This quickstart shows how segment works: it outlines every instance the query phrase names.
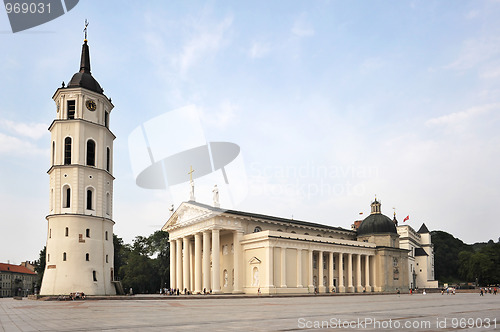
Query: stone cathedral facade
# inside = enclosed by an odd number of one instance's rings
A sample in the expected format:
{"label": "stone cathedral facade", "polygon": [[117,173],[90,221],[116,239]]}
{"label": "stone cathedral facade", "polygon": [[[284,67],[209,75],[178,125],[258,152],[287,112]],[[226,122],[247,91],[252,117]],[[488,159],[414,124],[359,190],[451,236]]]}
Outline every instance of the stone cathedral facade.
{"label": "stone cathedral facade", "polygon": [[110,99],[105,96],[101,87],[91,74],[89,47],[85,38],[82,48],[80,70],[74,74],[68,85],[58,88],[53,96],[56,106],[56,117],[49,128],[51,135],[51,163],[48,172],[50,179],[50,211],[46,218],[48,222],[46,253],[46,266],[40,291],[41,295],[68,294],[72,292],[83,292],[89,295],[108,295],[115,294],[113,263],[113,221],[112,217],[113,181],[113,141],[115,137],[109,128],[110,116],[113,105]]}
{"label": "stone cathedral facade", "polygon": [[[171,288],[177,288],[182,292],[202,293],[207,292],[217,293],[276,294],[289,294],[337,292],[343,293],[364,292],[382,292],[409,291],[411,276],[409,262],[412,253],[407,246],[403,247],[395,224],[392,220],[381,213],[381,204],[376,199],[371,205],[371,214],[360,223],[358,230],[350,230],[308,222],[219,208],[217,204],[210,206],[192,200],[181,204],[161,229],[169,233],[170,247],[170,273]],[[432,244],[426,242],[424,246],[432,258]],[[418,238],[414,236],[412,245],[419,246]],[[438,282],[430,282],[419,287],[433,286]],[[427,240],[431,238],[429,234],[423,236]]]}

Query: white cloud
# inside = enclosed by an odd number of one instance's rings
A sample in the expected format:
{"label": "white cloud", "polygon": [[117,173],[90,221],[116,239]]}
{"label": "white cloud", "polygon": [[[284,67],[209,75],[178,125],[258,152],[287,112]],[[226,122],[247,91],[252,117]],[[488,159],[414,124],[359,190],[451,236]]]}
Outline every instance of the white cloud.
{"label": "white cloud", "polygon": [[314,35],[315,31],[312,25],[305,19],[305,15],[303,14],[298,18],[296,19],[291,30],[291,32],[295,35],[299,37],[309,37]]}
{"label": "white cloud", "polygon": [[476,106],[460,112],[457,112],[434,118],[432,118],[426,121],[426,125],[430,126],[437,125],[449,125],[464,121],[464,120],[472,118],[481,114],[486,113],[494,109],[500,108],[500,104],[490,104],[488,105]]}
{"label": "white cloud", "polygon": [[224,44],[226,35],[233,22],[233,18],[231,16],[227,16],[222,21],[217,24],[209,24],[194,27],[194,37],[186,41],[175,61],[182,73],[184,73],[201,60],[212,54],[215,54]]}
{"label": "white cloud", "polygon": [[500,38],[496,37],[489,38],[466,40],[463,44],[460,54],[456,60],[445,66],[446,69],[461,70],[465,70],[473,68],[479,65],[488,64],[488,61],[499,56],[500,54]]}
{"label": "white cloud", "polygon": [[27,123],[15,122],[7,120],[0,120],[0,125],[10,131],[22,136],[28,137],[32,139],[37,140],[44,136],[48,134],[47,124],[41,123]]}
{"label": "white cloud", "polygon": [[24,141],[18,138],[0,133],[0,154],[30,155],[48,155],[47,151],[39,148],[30,142]]}
{"label": "white cloud", "polygon": [[204,122],[212,126],[220,128],[224,128],[229,125],[234,124],[237,120],[236,115],[237,109],[238,111],[238,106],[234,104],[229,101],[225,101],[220,104],[217,111],[209,113],[203,112],[202,117]]}
{"label": "white cloud", "polygon": [[265,43],[253,42],[253,43],[249,51],[249,56],[252,58],[261,58],[268,54],[271,48],[269,44]]}
{"label": "white cloud", "polygon": [[466,14],[466,19],[468,19],[468,20],[477,18],[479,16],[480,12],[479,10],[472,10]]}

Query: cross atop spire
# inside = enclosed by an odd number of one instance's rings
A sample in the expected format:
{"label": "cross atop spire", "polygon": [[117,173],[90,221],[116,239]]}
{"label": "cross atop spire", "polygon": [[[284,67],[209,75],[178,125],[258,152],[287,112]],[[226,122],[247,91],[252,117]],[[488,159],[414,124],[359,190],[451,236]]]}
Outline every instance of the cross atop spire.
{"label": "cross atop spire", "polygon": [[83,31],[84,31],[84,42],[87,42],[87,27],[89,23],[88,22],[86,18],[85,20],[85,27]]}

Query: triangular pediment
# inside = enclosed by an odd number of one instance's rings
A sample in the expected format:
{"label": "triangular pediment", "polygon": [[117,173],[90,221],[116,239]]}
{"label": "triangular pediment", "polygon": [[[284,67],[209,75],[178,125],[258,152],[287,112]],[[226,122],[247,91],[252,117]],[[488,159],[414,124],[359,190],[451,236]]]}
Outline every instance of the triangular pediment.
{"label": "triangular pediment", "polygon": [[249,264],[260,264],[261,262],[261,260],[260,260],[256,257],[255,256],[251,258],[249,262]]}
{"label": "triangular pediment", "polygon": [[183,202],[179,207],[170,217],[162,228],[165,232],[174,227],[180,227],[191,224],[200,220],[210,217],[214,213],[211,210],[197,205],[191,204],[188,202]]}

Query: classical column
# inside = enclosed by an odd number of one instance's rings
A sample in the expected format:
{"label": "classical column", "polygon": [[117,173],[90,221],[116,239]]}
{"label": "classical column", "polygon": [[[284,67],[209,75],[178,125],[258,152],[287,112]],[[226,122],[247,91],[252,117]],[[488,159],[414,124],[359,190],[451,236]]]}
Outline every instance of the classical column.
{"label": "classical column", "polygon": [[189,279],[190,281],[188,289],[191,290],[192,293],[194,289],[195,278],[194,269],[195,258],[194,260],[194,241],[189,240]]}
{"label": "classical column", "polygon": [[269,289],[269,293],[271,293],[271,289],[274,288],[274,261],[273,263],[274,257],[274,249],[270,244],[267,250],[267,258],[268,262],[267,266],[268,280],[267,284]]}
{"label": "classical column", "polygon": [[202,261],[202,252],[201,233],[196,233],[194,237],[195,241],[194,245],[195,247],[195,258],[194,256],[195,264],[194,270],[195,272],[195,282],[194,293],[201,293],[202,289],[201,290],[202,278],[202,273],[201,269]]}
{"label": "classical column", "polygon": [[242,293],[240,276],[240,272],[241,268],[240,269],[241,253],[241,244],[240,244],[243,233],[240,231],[235,231],[233,235],[234,255],[234,264],[233,262],[234,270],[234,280],[233,293]]}
{"label": "classical column", "polygon": [[338,263],[338,292],[343,293],[345,292],[344,279],[344,270],[343,253],[339,253],[338,256],[339,256]]}
{"label": "classical column", "polygon": [[334,261],[333,252],[329,252],[329,261],[328,265],[329,269],[328,278],[328,288],[329,288],[328,292],[332,292],[332,290],[334,287],[333,283],[334,275],[334,268],[333,270]]}
{"label": "classical column", "polygon": [[308,265],[307,269],[308,273],[308,284],[309,292],[314,292],[313,275],[313,250],[311,249],[309,250],[308,251]]}
{"label": "classical column", "polygon": [[378,280],[376,268],[376,256],[372,256],[371,263],[370,261],[371,265],[370,271],[372,276],[371,286],[372,284],[372,290],[374,291],[378,291],[377,287],[378,285]]}
{"label": "classical column", "polygon": [[178,291],[183,291],[182,276],[182,249],[183,245],[182,238],[178,238],[176,241],[176,288],[180,290]]}
{"label": "classical column", "polygon": [[287,287],[286,278],[286,249],[287,248],[283,247],[281,249],[281,286],[282,288],[286,288]]}
{"label": "classical column", "polygon": [[323,283],[324,275],[324,266],[323,251],[319,251],[318,254],[318,290],[320,293],[324,293],[325,292],[324,281]]}
{"label": "classical column", "polygon": [[189,251],[190,246],[190,242],[188,237],[184,237],[183,240],[183,286],[188,290],[189,290],[190,284],[190,276],[189,261],[190,249]]}
{"label": "classical column", "polygon": [[363,292],[363,287],[361,283],[361,256],[362,255],[358,254],[356,256],[356,291],[359,292]]}
{"label": "classical column", "polygon": [[202,287],[207,291],[205,292],[209,292],[211,288],[210,281],[210,231],[204,231],[203,234],[203,258],[202,256],[203,263],[202,261],[203,269],[203,283]]}
{"label": "classical column", "polygon": [[352,262],[352,255],[353,254],[349,253],[347,255],[347,269],[346,273],[347,285],[347,292],[354,292],[353,280],[352,271],[353,273]]}
{"label": "classical column", "polygon": [[212,289],[213,293],[221,293],[220,282],[220,233],[219,229],[213,229],[212,232],[212,281],[213,287]]}
{"label": "classical column", "polygon": [[297,249],[297,288],[301,288],[303,287],[302,282],[302,249]]}
{"label": "classical column", "polygon": [[169,247],[170,255],[170,283],[169,287],[172,288],[176,288],[176,264],[175,259],[177,254],[176,251],[176,240],[171,240],[169,241],[170,245],[170,249]]}
{"label": "classical column", "polygon": [[370,279],[370,257],[369,255],[365,255],[365,284],[366,292],[371,292]]}

